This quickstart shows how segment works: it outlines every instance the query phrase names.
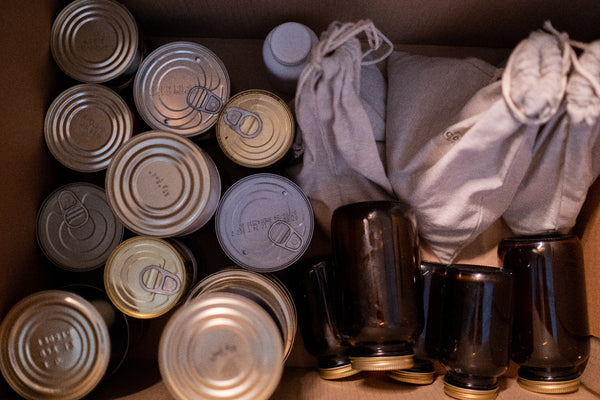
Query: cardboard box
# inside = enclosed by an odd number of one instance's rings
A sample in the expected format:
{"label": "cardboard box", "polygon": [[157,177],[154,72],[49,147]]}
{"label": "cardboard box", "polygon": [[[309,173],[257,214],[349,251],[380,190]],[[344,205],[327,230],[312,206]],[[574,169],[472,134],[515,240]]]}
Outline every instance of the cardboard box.
{"label": "cardboard box", "polygon": [[[155,0],[121,0],[137,19],[147,50],[177,38],[196,41],[210,48],[224,61],[231,78],[232,92],[255,88],[271,90],[261,58],[262,41],[272,27],[286,21],[301,21],[320,33],[334,20],[351,21],[368,18],[399,47],[427,54],[481,57],[492,62],[501,62],[513,46],[548,19],[560,30],[568,32],[572,38],[584,42],[600,38],[600,1],[582,0],[566,3],[556,0],[432,1],[352,0],[344,2],[329,0],[251,1]],[[51,266],[38,249],[35,238],[35,219],[37,210],[45,196],[62,183],[78,180],[102,183],[102,174],[83,175],[69,171],[57,163],[46,148],[43,137],[43,120],[47,108],[56,95],[73,83],[59,70],[52,59],[49,46],[50,30],[53,19],[66,2],[58,0],[4,0],[0,22],[2,53],[0,60],[0,100],[3,117],[0,123],[3,139],[0,153],[2,162],[0,199],[2,220],[0,247],[0,318],[20,298],[35,291],[77,281],[100,281],[101,274],[94,272],[73,276]],[[315,360],[305,352],[299,337],[280,385],[272,399],[444,399],[441,377],[432,385],[424,387],[402,385],[376,373],[365,373],[341,382],[322,381],[314,369]],[[600,397],[600,312],[600,187],[598,183],[590,192],[576,230],[581,237],[585,253],[588,303],[592,341],[592,355],[582,378],[583,384],[579,392],[559,397],[563,399],[592,399]],[[118,374],[106,380],[89,398],[171,399],[160,379],[156,364],[156,345],[166,316],[151,321],[131,323],[135,342],[127,362]],[[209,272],[229,264],[209,228],[186,239],[199,254],[199,261]],[[235,166],[221,154],[215,143],[202,143],[221,168],[225,187],[249,173]],[[513,365],[506,377],[501,380],[500,399],[537,399],[541,396],[526,392],[516,384]],[[326,254],[328,241],[318,232],[309,251],[310,255]],[[16,398],[4,381],[0,379],[0,398]],[[495,263],[493,253],[479,255],[490,263]]]}

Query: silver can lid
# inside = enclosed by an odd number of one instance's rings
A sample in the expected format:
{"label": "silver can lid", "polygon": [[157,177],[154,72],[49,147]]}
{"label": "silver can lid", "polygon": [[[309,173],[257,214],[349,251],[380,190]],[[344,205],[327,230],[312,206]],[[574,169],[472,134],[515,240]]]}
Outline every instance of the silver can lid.
{"label": "silver can lid", "polygon": [[210,156],[189,139],[167,132],[151,131],[136,135],[121,147],[115,155],[107,170],[105,187],[109,204],[115,214],[127,228],[140,235],[163,237],[179,236],[191,233],[203,226],[213,215],[218,205],[221,189],[220,177],[216,166]]}
{"label": "silver can lid", "polygon": [[189,286],[190,277],[186,268],[184,255],[175,247],[163,239],[148,237],[138,236],[129,239],[120,244],[112,253],[106,264],[104,272],[104,284],[106,292],[114,305],[123,313],[136,318],[145,319],[157,317],[171,310],[179,301]]}
{"label": "silver can lid", "polygon": [[105,263],[113,249],[121,242],[124,232],[124,227],[111,211],[106,199],[105,190],[95,185],[81,182],[68,184],[60,187],[51,193],[45,200],[38,211],[36,231],[38,243],[45,255],[56,265],[64,269],[72,271],[86,271],[101,267]]}
{"label": "silver can lid", "polygon": [[23,299],[10,310],[0,326],[0,369],[8,384],[21,396],[28,399],[80,399],[93,390],[105,375],[109,362],[111,345],[108,328],[102,317],[93,305],[81,297],[73,293],[57,290],[49,290],[33,294]]}
{"label": "silver can lid", "polygon": [[273,316],[281,332],[284,346],[284,361],[290,355],[293,345],[297,330],[297,314],[294,302],[291,294],[285,285],[275,276],[271,274],[263,274],[238,268],[226,268],[204,278],[193,287],[188,295],[187,302],[190,302],[202,294],[216,292],[227,292],[243,295],[256,302],[268,311],[269,315]]}
{"label": "silver can lid", "polygon": [[222,110],[216,125],[216,135],[219,145],[225,154],[233,161],[240,165],[251,168],[258,168],[270,166],[283,158],[288,152],[294,140],[295,125],[293,116],[287,104],[280,98],[274,94],[263,90],[247,90],[237,94],[230,99]]}
{"label": "silver can lid", "polygon": [[134,18],[127,8],[115,1],[109,0],[76,0],[66,6],[58,15],[54,21],[51,32],[50,48],[54,58],[59,67],[68,75],[81,82],[92,83],[103,83],[111,81],[133,71],[139,61],[139,35],[137,26]]}
{"label": "silver can lid", "polygon": [[230,82],[228,73],[222,62],[211,50],[197,43],[182,41],[176,41],[161,46],[149,54],[142,63],[135,76],[133,92],[136,106],[142,118],[151,128],[178,134],[187,137],[200,135],[208,130],[216,123],[220,110],[230,97]]}
{"label": "silver can lid", "polygon": [[81,172],[96,172],[106,168],[117,149],[132,136],[133,126],[133,116],[125,101],[115,92],[107,87],[95,84],[81,84],[70,88],[61,93],[51,104],[45,116],[44,134],[46,143],[51,153],[60,163],[73,170]]}
{"label": "silver can lid", "polygon": [[314,220],[312,208],[308,199],[298,186],[284,176],[268,173],[260,173],[245,177],[230,187],[223,196],[217,210],[215,223],[217,238],[223,250],[230,259],[241,267],[259,272],[273,272],[283,269],[297,261],[305,252],[311,242],[314,226]]}
{"label": "silver can lid", "polygon": [[171,317],[164,329],[160,340],[158,361],[162,378],[171,394],[177,399],[213,399],[258,400],[269,399],[279,383],[283,370],[282,344],[278,329],[273,320],[260,306],[245,297],[231,293],[207,293],[184,305]]}

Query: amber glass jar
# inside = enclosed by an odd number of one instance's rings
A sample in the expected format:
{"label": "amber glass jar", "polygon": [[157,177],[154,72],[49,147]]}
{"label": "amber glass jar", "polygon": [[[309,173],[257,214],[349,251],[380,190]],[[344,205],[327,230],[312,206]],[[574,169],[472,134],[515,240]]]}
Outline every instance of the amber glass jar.
{"label": "amber glass jar", "polygon": [[349,357],[349,345],[341,339],[336,324],[333,289],[335,282],[331,260],[327,258],[309,259],[297,267],[294,276],[295,284],[293,288],[293,294],[297,307],[299,327],[306,350],[316,358],[318,369],[322,379],[340,379],[354,375],[360,371],[352,367]]}
{"label": "amber glass jar", "polygon": [[447,264],[428,262],[421,262],[420,267],[423,285],[423,303],[424,319],[425,323],[420,335],[416,340],[414,347],[414,365],[411,369],[389,371],[388,376],[398,381],[408,383],[424,385],[433,383],[435,379],[435,371],[433,361],[439,359],[441,340],[442,326],[442,314],[444,283]]}
{"label": "amber glass jar", "polygon": [[413,367],[413,344],[423,325],[422,291],[416,226],[413,216],[401,202],[376,201],[356,203],[343,206],[334,211],[331,226],[333,261],[336,278],[336,314],[339,332],[351,345],[350,356],[353,367],[362,370],[393,370]]}
{"label": "amber glass jar", "polygon": [[580,374],[589,356],[590,350],[590,341],[587,315],[583,255],[579,239],[572,235],[547,235],[509,238],[502,241],[499,248],[499,256],[505,269],[513,270],[516,280],[516,301],[518,305],[516,310],[512,344],[512,358],[520,367],[518,372],[520,385],[528,390],[543,393],[566,393],[578,390],[580,383]]}
{"label": "amber glass jar", "polygon": [[513,308],[514,303],[513,298],[514,280],[511,272],[498,268],[470,265],[461,265],[455,264],[448,267],[446,273],[442,329],[443,333],[440,360],[447,370],[444,389],[446,394],[457,399],[495,399],[498,391],[497,378],[506,372],[510,359],[510,348]]}

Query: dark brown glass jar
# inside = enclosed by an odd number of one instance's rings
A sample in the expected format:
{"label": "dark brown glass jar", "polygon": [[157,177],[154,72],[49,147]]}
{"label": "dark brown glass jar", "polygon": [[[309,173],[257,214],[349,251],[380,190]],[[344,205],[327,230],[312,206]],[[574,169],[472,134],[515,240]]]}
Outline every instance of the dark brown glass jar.
{"label": "dark brown glass jar", "polygon": [[518,372],[520,385],[527,390],[543,393],[567,393],[577,391],[580,384],[580,373],[583,369],[590,353],[590,343],[586,301],[586,292],[582,249],[578,237],[571,235],[547,235],[509,238],[502,241],[499,248],[499,256],[505,269],[513,270],[516,280],[516,301],[518,305],[515,311],[515,319],[512,344],[512,358],[520,367]]}
{"label": "dark brown glass jar", "polygon": [[445,264],[429,262],[421,262],[420,268],[422,277],[423,287],[423,297],[424,327],[416,341],[414,347],[414,365],[411,369],[401,370],[389,371],[388,376],[398,381],[408,383],[424,385],[433,383],[435,379],[435,372],[433,361],[439,359],[441,340],[443,296],[445,276],[447,265]]}
{"label": "dark brown glass jar", "polygon": [[349,345],[342,340],[337,329],[335,314],[335,297],[332,292],[335,284],[335,279],[330,258],[310,259],[298,266],[295,272],[295,284],[293,291],[298,314],[298,323],[306,350],[317,358],[317,366],[322,379],[340,379],[354,375],[360,371],[352,367],[349,356]]}
{"label": "dark brown glass jar", "polygon": [[353,367],[362,370],[391,370],[412,368],[413,364],[413,344],[423,325],[422,291],[416,225],[412,214],[402,202],[377,201],[350,204],[338,208],[333,213],[331,230],[333,258],[336,280],[336,315],[340,335],[351,344],[350,356]]}
{"label": "dark brown glass jar", "polygon": [[444,389],[446,394],[457,399],[495,399],[498,392],[497,378],[506,373],[510,360],[510,348],[513,307],[514,303],[513,298],[514,281],[512,273],[499,268],[471,265],[461,265],[455,264],[448,267],[446,273],[443,315],[443,333],[440,360],[447,370]]}

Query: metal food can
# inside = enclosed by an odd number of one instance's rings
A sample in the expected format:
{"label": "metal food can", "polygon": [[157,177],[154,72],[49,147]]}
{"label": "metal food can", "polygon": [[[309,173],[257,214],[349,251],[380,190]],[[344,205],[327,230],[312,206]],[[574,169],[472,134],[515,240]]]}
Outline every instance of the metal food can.
{"label": "metal food can", "polygon": [[189,290],[195,279],[197,271],[197,264],[192,254],[180,243],[151,237],[137,236],[123,242],[113,251],[106,264],[104,272],[104,283],[106,291],[113,304],[122,312],[129,316],[141,319],[155,318],[166,313],[178,304],[180,300]]}
{"label": "metal food can", "polygon": [[115,214],[127,228],[140,235],[163,237],[181,236],[192,233],[206,224],[213,215],[218,205],[221,192],[221,183],[218,170],[210,156],[189,139],[166,132],[151,131],[136,135],[121,147],[114,157],[107,170],[105,186],[109,205]]}
{"label": "metal food can", "polygon": [[160,373],[170,393],[177,399],[200,399],[265,400],[269,399],[279,384],[283,370],[283,347],[280,334],[274,321],[264,309],[255,302],[241,295],[230,293],[215,293],[205,294],[179,308],[169,320],[163,331],[159,345],[158,358]]}
{"label": "metal food can", "polygon": [[259,272],[273,272],[286,268],[298,260],[305,252],[311,242],[314,226],[314,220],[312,208],[308,199],[297,185],[285,177],[269,173],[260,173],[245,177],[233,184],[223,196],[217,210],[215,221],[217,238],[221,247],[228,257],[240,267]]}
{"label": "metal food can", "polygon": [[204,278],[190,290],[187,300],[187,304],[200,296],[209,293],[217,292],[222,293],[232,293],[244,296],[263,307],[276,323],[281,333],[284,347],[284,361],[291,352],[297,330],[297,317],[296,308],[291,294],[284,284],[275,276],[271,274],[262,274],[237,268],[227,268]]}
{"label": "metal food can", "polygon": [[0,327],[0,370],[6,381],[20,396],[29,399],[54,399],[59,400],[80,399],[92,391],[105,375],[109,364],[111,345],[108,328],[101,315],[93,305],[82,297],[70,292],[59,290],[49,290],[35,293],[23,299],[9,310]]}
{"label": "metal food can", "polygon": [[295,126],[294,118],[287,104],[280,98],[274,94],[263,90],[247,90],[237,94],[228,101],[219,116],[216,126],[216,135],[220,148],[234,162],[245,167],[254,168],[266,167],[274,164],[283,158],[289,151],[294,140]]}
{"label": "metal food can", "polygon": [[135,104],[142,118],[152,129],[165,131],[188,137],[200,135],[209,130],[216,122],[222,106],[228,101],[230,93],[230,82],[228,73],[223,63],[211,50],[197,43],[182,41],[176,41],[161,46],[150,53],[142,63],[135,77],[133,91]]}
{"label": "metal food can", "polygon": [[124,142],[131,138],[133,130],[133,115],[125,101],[114,91],[104,86],[95,84],[81,84],[70,88],[61,93],[52,103],[46,113],[44,131],[46,144],[54,157],[63,165],[73,170],[86,173],[100,171],[107,167],[113,155]]}
{"label": "metal food can", "polygon": [[55,61],[61,70],[77,81],[88,83],[104,83],[114,87],[123,86],[129,83],[135,74],[141,60],[140,37],[135,19],[125,6],[113,0],[75,0],[62,9],[54,21],[51,32],[50,48]]}
{"label": "metal food can", "polygon": [[123,226],[113,213],[107,202],[105,192],[102,188],[88,183],[78,182],[68,184],[60,187],[51,193],[44,201],[38,211],[36,226],[36,235],[39,246],[48,259],[61,268],[71,271],[87,271],[101,267],[105,263],[113,249],[122,241],[124,230]]}

